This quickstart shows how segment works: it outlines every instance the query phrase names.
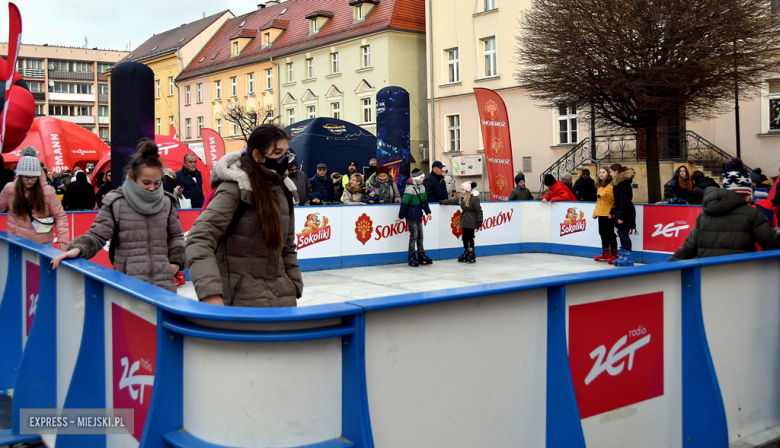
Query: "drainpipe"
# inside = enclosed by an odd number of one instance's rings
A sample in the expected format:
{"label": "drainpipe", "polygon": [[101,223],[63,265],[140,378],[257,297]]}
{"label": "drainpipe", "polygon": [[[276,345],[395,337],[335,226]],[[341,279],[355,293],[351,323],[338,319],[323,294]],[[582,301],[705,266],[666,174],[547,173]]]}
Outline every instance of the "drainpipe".
{"label": "drainpipe", "polygon": [[[181,135],[177,135],[180,129],[180,125],[181,119],[180,120],[181,111],[180,102],[181,98],[180,94],[179,85],[177,81],[175,85],[177,94],[177,114],[175,126],[177,131],[176,136],[178,141],[181,141]],[[181,50],[177,49],[176,54],[177,59],[179,63],[179,69],[180,67],[179,75],[183,70],[184,66],[183,65],[183,60],[180,55],[180,51]]]}
{"label": "drainpipe", "polygon": [[435,159],[435,131],[436,127],[435,122],[435,107],[434,76],[433,39],[433,16],[432,12],[433,4],[433,0],[428,0],[428,7],[429,11],[428,14],[429,28],[427,31],[429,38],[429,45],[430,83],[430,91],[431,113],[430,117],[431,127],[431,138],[429,144],[431,153],[429,159]]}
{"label": "drainpipe", "polygon": [[278,63],[274,61],[272,55],[270,58],[270,62],[275,65],[277,69],[276,75],[277,92],[276,90],[277,109],[275,115],[275,119],[278,119],[279,124],[281,125],[281,116],[280,118],[281,110],[281,103],[280,80],[280,67]]}

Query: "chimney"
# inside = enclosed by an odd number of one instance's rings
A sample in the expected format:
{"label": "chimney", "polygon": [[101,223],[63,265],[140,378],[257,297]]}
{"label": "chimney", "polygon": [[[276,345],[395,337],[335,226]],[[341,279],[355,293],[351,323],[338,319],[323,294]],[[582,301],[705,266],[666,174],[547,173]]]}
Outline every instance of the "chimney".
{"label": "chimney", "polygon": [[267,6],[264,4],[258,4],[257,7],[258,5],[258,10],[261,10],[265,8]]}

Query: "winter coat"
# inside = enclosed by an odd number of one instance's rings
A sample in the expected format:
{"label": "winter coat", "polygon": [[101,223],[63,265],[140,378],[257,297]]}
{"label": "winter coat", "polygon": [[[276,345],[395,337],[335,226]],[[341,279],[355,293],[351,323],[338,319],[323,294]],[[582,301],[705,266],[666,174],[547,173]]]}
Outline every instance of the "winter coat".
{"label": "winter coat", "polygon": [[295,174],[288,177],[293,181],[296,187],[298,193],[299,199],[299,203],[302,205],[306,204],[309,200],[313,192],[313,188],[311,183],[304,173],[298,170]]}
{"label": "winter coat", "polygon": [[[0,192],[4,189],[6,184],[14,182],[15,177],[15,173],[11,170],[0,166]],[[47,181],[48,184],[48,178]]]}
{"label": "winter coat", "polygon": [[383,203],[382,200],[381,196],[378,195],[380,194],[376,194],[372,197],[369,192],[362,194],[361,202],[365,204],[378,204]]}
{"label": "winter coat", "polygon": [[378,176],[374,176],[370,178],[369,183],[377,192],[385,204],[396,203],[401,203],[401,196],[393,176],[389,175],[388,176],[387,180],[383,182],[378,179]]}
{"label": "winter coat", "polygon": [[342,196],[344,204],[351,204],[353,205],[362,203],[362,199],[364,192],[363,185],[362,182],[360,186],[354,187],[350,184],[348,184]]}
{"label": "winter coat", "polygon": [[[225,305],[245,307],[294,307],[302,294],[303,282],[297,257],[294,212],[291,196],[285,187],[281,177],[264,167],[260,167],[271,180],[271,187],[280,217],[283,246],[273,251],[266,246],[260,232],[255,201],[249,177],[241,167],[241,153],[228,153],[218,162],[212,177],[216,190],[212,200],[193,225],[188,237],[186,253],[197,296],[201,299],[214,295],[221,295]],[[217,246],[219,239],[224,236],[241,202],[246,209],[222,246]]]}
{"label": "winter coat", "polygon": [[780,249],[780,234],[772,228],[764,215],[745,201],[743,196],[731,190],[721,188],[707,190],[704,195],[702,212],[698,217],[694,228],[685,239],[683,246],[678,249],[668,261],[756,252],[756,243],[764,250]]}
{"label": "winter coat", "polygon": [[64,194],[62,201],[62,205],[65,210],[73,211],[78,210],[93,210],[95,207],[95,192],[93,186],[86,181],[73,181]]}
{"label": "winter coat", "polygon": [[430,214],[431,212],[428,202],[427,195],[425,188],[421,183],[416,185],[412,180],[406,185],[399,212],[399,219],[421,219],[426,214]]}
{"label": "winter coat", "polygon": [[446,200],[441,203],[444,205],[460,205],[462,211],[459,221],[459,228],[476,229],[483,223],[483,211],[479,200],[477,196],[471,196],[469,204],[465,204],[465,198],[459,198]]}
{"label": "winter coat", "polygon": [[316,175],[309,179],[313,192],[319,192],[326,202],[332,202],[335,200],[335,196],[333,182],[330,177],[321,178]]}
{"label": "winter coat", "polygon": [[716,181],[711,178],[707,177],[703,177],[696,182],[694,187],[690,195],[689,204],[694,205],[701,205],[705,191],[708,187],[720,188],[720,185]]}
{"label": "winter coat", "polygon": [[597,203],[593,215],[593,219],[602,216],[606,217],[611,214],[614,204],[613,186],[611,182],[605,187],[599,186],[597,193]]}
{"label": "winter coat", "polygon": [[185,243],[181,225],[175,205],[175,197],[166,193],[164,205],[160,211],[152,215],[144,215],[132,208],[120,187],[107,194],[103,201],[103,206],[90,229],[87,233],[76,238],[68,245],[68,250],[77,248],[81,250],[80,258],[90,259],[97,255],[112,238],[115,231],[115,223],[118,224],[117,244],[114,259],[114,270],[176,293],[171,264],[178,264],[181,270],[186,269]]}
{"label": "winter coat", "polygon": [[560,181],[557,181],[551,186],[549,191],[543,198],[550,202],[565,201],[577,201],[576,197],[570,188]]}
{"label": "winter coat", "polygon": [[[633,199],[633,190],[632,183],[635,173],[633,169],[629,169],[620,173],[612,182],[613,189],[614,203],[612,214],[616,219],[616,227],[628,229],[636,229],[636,211],[632,201]],[[623,220],[622,224],[617,222],[619,220]]]}
{"label": "winter coat", "polygon": [[164,175],[162,179],[162,185],[164,189],[164,191],[168,193],[173,195],[176,187],[176,179],[172,178],[168,176]]}
{"label": "winter coat", "polygon": [[102,209],[104,197],[111,191],[111,182],[106,182],[101,185],[98,190],[95,194],[95,198],[98,209]]}
{"label": "winter coat", "polygon": [[424,180],[423,183],[428,199],[428,201],[433,202],[443,201],[448,199],[447,186],[443,175],[439,176],[431,172]]}
{"label": "winter coat", "polygon": [[[43,244],[50,244],[55,240],[54,231],[43,234],[36,232],[28,215],[18,216],[13,213],[11,209],[15,195],[15,182],[7,183],[0,194],[0,211],[8,211],[7,220],[7,232]],[[48,185],[43,175],[39,181],[43,187],[46,210],[42,212],[33,210],[32,215],[36,218],[54,217],[58,243],[68,243],[70,239],[67,216],[53,188]]]}
{"label": "winter coat", "polygon": [[597,190],[595,181],[591,178],[586,179],[581,176],[574,184],[573,188],[575,192],[576,197],[581,201],[585,201],[592,202],[597,201]]}
{"label": "winter coat", "polygon": [[665,184],[664,189],[664,200],[675,198],[681,199],[685,201],[689,201],[690,199],[691,193],[680,185],[680,178],[679,174],[675,172],[673,178]]}
{"label": "winter coat", "polygon": [[528,188],[520,189],[516,187],[511,190],[508,201],[523,200],[533,200],[533,196]]}
{"label": "winter coat", "polygon": [[199,170],[195,170],[195,174],[191,174],[183,167],[182,169],[176,172],[176,185],[183,187],[182,195],[186,198],[191,200],[191,204],[192,208],[201,208],[205,198],[203,191],[203,183],[202,176]]}

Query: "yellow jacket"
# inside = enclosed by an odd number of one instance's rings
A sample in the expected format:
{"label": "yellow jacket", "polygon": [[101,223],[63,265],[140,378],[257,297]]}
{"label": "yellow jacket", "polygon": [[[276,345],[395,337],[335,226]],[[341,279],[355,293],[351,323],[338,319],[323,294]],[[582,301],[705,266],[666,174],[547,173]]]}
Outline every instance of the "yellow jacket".
{"label": "yellow jacket", "polygon": [[599,186],[597,193],[599,199],[598,200],[593,214],[593,218],[600,216],[608,216],[613,208],[614,202],[613,190],[613,186],[611,183],[604,187]]}

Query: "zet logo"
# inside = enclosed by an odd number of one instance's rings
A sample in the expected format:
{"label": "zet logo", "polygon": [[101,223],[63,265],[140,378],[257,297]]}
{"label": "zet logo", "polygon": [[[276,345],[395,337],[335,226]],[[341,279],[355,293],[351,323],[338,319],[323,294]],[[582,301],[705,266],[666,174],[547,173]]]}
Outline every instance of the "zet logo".
{"label": "zet logo", "polygon": [[580,211],[576,208],[572,207],[567,210],[566,218],[564,220],[560,225],[560,237],[576,233],[586,231],[586,223],[584,211]]}
{"label": "zet logo", "polygon": [[319,213],[315,213],[307,215],[307,220],[304,228],[300,233],[296,234],[297,240],[297,247],[299,250],[320,242],[329,240],[331,237],[331,228],[328,224],[328,217],[323,217],[320,219]]}
{"label": "zet logo", "polygon": [[491,139],[491,145],[490,149],[494,156],[498,156],[502,154],[503,150],[503,144],[502,142],[499,138],[495,137]]}
{"label": "zet logo", "polygon": [[485,105],[485,112],[488,117],[492,120],[496,120],[498,118],[499,114],[499,108],[497,104],[493,101],[492,100],[488,100]]}
{"label": "zet logo", "polygon": [[690,228],[690,225],[685,221],[677,221],[664,225],[660,223],[654,225],[655,229],[651,236],[654,237],[662,236],[668,238],[675,238],[679,237],[679,232]]}
{"label": "zet logo", "polygon": [[36,313],[39,299],[40,281],[40,271],[38,265],[30,261],[26,261],[25,265],[26,307],[27,311],[26,320],[26,335],[29,336]]}
{"label": "zet logo", "polygon": [[328,124],[323,125],[323,128],[327,130],[333,134],[338,136],[346,132],[347,132],[346,126],[342,125],[337,125],[328,123]]}
{"label": "zet logo", "polygon": [[462,210],[458,209],[452,218],[450,226],[453,234],[456,238],[460,238],[463,232],[460,226],[461,211]]}
{"label": "zet logo", "polygon": [[370,217],[364,213],[356,221],[355,231],[357,240],[361,242],[364,246],[371,238],[371,234],[373,230],[373,223]]}

